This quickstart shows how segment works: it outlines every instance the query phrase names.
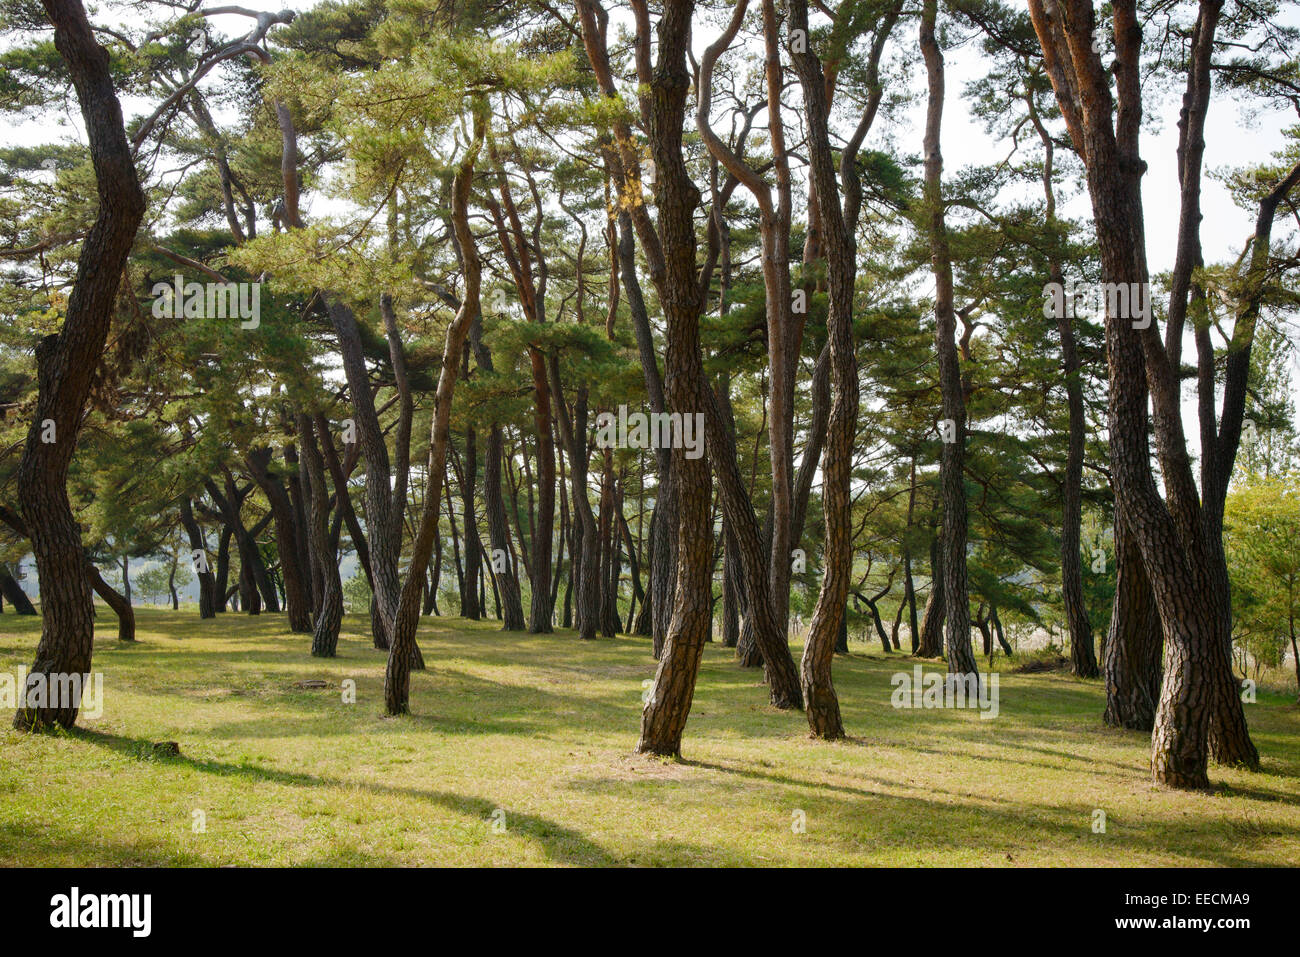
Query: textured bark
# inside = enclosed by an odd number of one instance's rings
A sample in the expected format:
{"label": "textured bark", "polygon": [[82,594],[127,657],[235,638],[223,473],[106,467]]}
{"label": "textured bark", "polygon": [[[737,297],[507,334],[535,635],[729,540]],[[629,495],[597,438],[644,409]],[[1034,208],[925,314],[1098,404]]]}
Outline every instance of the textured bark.
{"label": "textured bark", "polygon": [[799,708],[804,704],[799,674],[790,652],[786,636],[774,607],[768,564],[770,552],[764,545],[748,493],[738,467],[733,432],[729,430],[714,390],[701,382],[701,393],[704,400],[707,446],[725,516],[733,532],[747,601],[746,625],[751,629],[753,646],[761,657],[772,705],[779,708]]}
{"label": "textured bark", "polygon": [[[1249,737],[1228,654],[1230,617],[1221,543],[1213,540],[1193,477],[1181,419],[1181,393],[1178,371],[1153,322],[1137,329],[1130,316],[1107,309],[1106,326],[1110,388],[1109,419],[1111,470],[1118,506],[1139,549],[1159,613],[1164,639],[1165,666],[1153,733],[1152,772],[1155,782],[1184,789],[1208,787],[1207,760],[1211,737],[1216,738],[1216,757],[1255,768],[1259,760]],[[1119,108],[1114,110],[1108,72],[1092,49],[1093,7],[1081,0],[1059,0],[1049,9],[1042,0],[1030,0],[1030,12],[1060,106],[1086,170],[1105,282],[1148,284],[1140,179],[1146,167],[1137,151],[1142,111],[1140,82],[1141,30],[1134,0],[1118,0],[1113,5],[1116,54],[1113,69]],[[1222,0],[1201,0],[1192,75],[1201,70],[1208,85],[1208,50]],[[1148,450],[1148,387],[1152,420],[1165,497],[1157,491]],[[1197,227],[1185,216],[1179,234]],[[1202,83],[1191,75],[1188,86]]]}
{"label": "textured bark", "polygon": [[[99,204],[97,217],[80,250],[75,278],[60,333],[43,338],[36,348],[38,398],[17,473],[19,499],[30,536],[42,592],[42,632],[26,687],[71,675],[89,675],[93,641],[93,600],[79,530],[67,496],[67,477],[92,379],[102,358],[124,266],[145,208],[112,79],[108,54],[95,40],[80,0],[42,0],[54,31],[54,45],[69,68],[86,127]],[[14,727],[29,732],[55,725],[71,729],[78,713],[80,701],[48,701],[45,707],[27,707],[23,701],[15,714]],[[54,423],[56,441],[42,441],[45,421]]]}
{"label": "textured bark", "polygon": [[[311,506],[308,529],[310,545],[322,574],[322,588],[320,606],[312,631],[311,653],[313,657],[335,657],[343,610],[342,589],[337,558],[331,543],[328,529],[329,511],[329,493],[325,477],[325,467],[312,420],[305,414],[298,414],[299,435],[302,439],[302,459],[310,486],[310,498]],[[333,441],[327,430],[319,436],[320,443]],[[338,495],[346,495],[346,489],[338,489]]]}
{"label": "textured bark", "polygon": [[964,477],[966,414],[956,339],[956,321],[953,298],[953,277],[942,190],[942,160],[940,140],[945,84],[943,55],[935,38],[937,0],[924,0],[920,24],[920,45],[928,72],[928,102],[924,141],[925,167],[925,208],[932,267],[936,284],[935,309],[935,341],[942,398],[942,418],[953,423],[952,441],[943,441],[940,464],[940,491],[943,510],[942,537],[943,566],[942,587],[948,672],[960,675],[976,674],[976,662],[971,649],[966,550],[967,546],[967,507]]}
{"label": "textured bark", "polygon": [[[852,333],[852,312],[856,265],[852,236],[845,224],[833,163],[829,129],[829,110],[824,73],[818,57],[805,45],[793,57],[803,91],[811,181],[824,230],[829,298],[827,326],[834,391],[823,456],[823,505],[825,520],[825,556],[823,581],[813,613],[801,663],[802,688],[811,734],[826,740],[845,736],[838,701],[832,680],[832,660],[842,633],[847,652],[846,602],[852,570],[851,476],[859,392],[856,358]],[[807,0],[791,0],[791,28],[808,32]]]}
{"label": "textured bark", "polygon": [[750,668],[760,668],[763,663],[763,658],[757,643],[756,636],[755,623],[747,597],[742,593],[740,632],[736,649],[736,660],[741,667]]}
{"label": "textured bark", "polygon": [[352,406],[351,410],[357,437],[366,461],[365,506],[366,527],[370,556],[372,585],[376,614],[372,615],[372,633],[374,648],[389,649],[391,631],[400,585],[398,566],[400,546],[401,518],[394,527],[391,514],[392,494],[390,460],[387,445],[374,404],[359,331],[353,311],[340,301],[329,301],[327,310],[336,333]]}
{"label": "textured bark", "polygon": [[1117,579],[1109,633],[1103,651],[1103,673],[1106,690],[1106,702],[1103,719],[1107,725],[1149,732],[1153,729],[1156,709],[1161,689],[1161,662],[1163,646],[1160,621],[1137,543],[1126,529],[1121,511],[1117,510],[1115,518],[1115,543]]}
{"label": "textured bark", "polygon": [[[686,61],[694,3],[690,0],[665,0],[658,26],[658,58],[649,84],[647,116],[651,151],[658,173],[656,188],[658,237],[662,242],[663,272],[657,283],[666,322],[665,398],[668,408],[685,416],[700,413],[706,400],[698,326],[705,299],[695,277],[696,240],[694,213],[700,198],[685,164],[682,143],[686,99],[692,84]],[[672,486],[676,497],[677,534],[676,579],[672,613],[654,684],[643,709],[638,752],[669,756],[680,756],[682,735],[692,701],[700,661],[711,624],[712,529],[710,523],[712,492],[707,458],[687,459],[684,449],[674,448],[671,457]],[[649,48],[649,17],[644,0],[634,0],[638,45]]]}

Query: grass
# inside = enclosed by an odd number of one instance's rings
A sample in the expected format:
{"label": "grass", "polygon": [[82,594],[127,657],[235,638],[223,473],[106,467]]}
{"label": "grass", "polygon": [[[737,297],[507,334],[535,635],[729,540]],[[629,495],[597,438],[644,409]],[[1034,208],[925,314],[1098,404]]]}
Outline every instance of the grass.
{"label": "grass", "polygon": [[[759,673],[737,667],[727,648],[707,648],[680,763],[634,756],[642,683],[655,671],[646,640],[625,638],[582,644],[570,633],[540,636],[501,634],[495,624],[426,618],[419,638],[431,668],[412,677],[412,716],[382,717],[383,654],[370,647],[365,620],[349,616],[336,660],[311,659],[308,637],[287,634],[283,617],[226,615],[201,623],[194,611],[138,610],[139,644],[119,645],[112,616],[100,610],[94,666],[104,674],[104,714],[72,734],[28,736],[9,729],[10,712],[0,712],[0,865],[1062,865],[1113,866],[1284,865],[1300,860],[1300,715],[1292,698],[1268,694],[1246,707],[1264,771],[1212,770],[1212,793],[1174,793],[1149,783],[1149,736],[1101,726],[1102,687],[1057,673],[1001,674],[999,718],[982,721],[975,711],[893,709],[890,676],[915,662],[863,646],[836,661],[835,679],[851,740],[831,744],[809,740],[803,715],[770,709]],[[0,620],[0,673],[30,665],[40,621],[5,615]],[[153,743],[178,741],[180,756],[159,756]],[[356,704],[344,704],[341,682],[356,682]],[[1095,809],[1106,812],[1106,833],[1092,832]],[[325,679],[326,690],[295,689],[305,679]],[[800,810],[807,825],[802,834],[791,827]],[[195,832],[195,811],[203,812],[207,829]]]}

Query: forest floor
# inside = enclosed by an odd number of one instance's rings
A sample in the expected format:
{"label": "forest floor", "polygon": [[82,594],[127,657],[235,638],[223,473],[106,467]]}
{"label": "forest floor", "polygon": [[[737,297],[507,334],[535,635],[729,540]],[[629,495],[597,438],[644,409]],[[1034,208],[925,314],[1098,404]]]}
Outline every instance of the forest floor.
{"label": "forest floor", "polygon": [[[287,634],[283,617],[229,614],[201,623],[193,611],[138,610],[139,643],[116,642],[114,618],[101,608],[93,666],[103,674],[103,715],[71,734],[27,736],[10,730],[11,710],[0,707],[0,862],[5,865],[1165,865],[1294,865],[1300,858],[1300,711],[1292,697],[1265,693],[1246,710],[1264,765],[1260,774],[1213,767],[1211,793],[1181,793],[1155,788],[1148,779],[1149,736],[1102,726],[1103,687],[1058,673],[1000,674],[998,717],[985,721],[976,710],[893,709],[891,675],[913,670],[914,660],[861,646],[835,662],[835,679],[850,740],[831,744],[809,740],[804,716],[771,709],[758,672],[737,667],[728,648],[707,647],[680,763],[635,756],[643,682],[655,673],[647,640],[624,638],[582,644],[569,632],[538,636],[500,633],[496,623],[425,618],[419,637],[430,670],[412,675],[412,715],[393,720],[382,715],[384,655],[371,647],[367,620],[349,615],[336,660],[311,659],[308,636]],[[0,676],[31,666],[39,619],[0,618]],[[158,755],[153,744],[177,741],[180,756]],[[344,680],[355,680],[356,703],[344,703]],[[325,690],[294,688],[309,679],[324,679]]]}

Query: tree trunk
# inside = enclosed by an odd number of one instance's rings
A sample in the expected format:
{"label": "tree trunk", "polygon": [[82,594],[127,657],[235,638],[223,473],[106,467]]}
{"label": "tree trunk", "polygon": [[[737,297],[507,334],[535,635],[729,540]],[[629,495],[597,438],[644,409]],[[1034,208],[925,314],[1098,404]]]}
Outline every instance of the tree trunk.
{"label": "tree trunk", "polygon": [[589,500],[587,487],[588,459],[586,444],[587,390],[584,385],[577,390],[572,417],[566,408],[559,373],[558,357],[552,353],[547,361],[551,394],[556,404],[555,419],[569,463],[573,517],[572,577],[576,585],[576,623],[580,640],[594,640],[600,623],[600,530]]}
{"label": "tree trunk", "polygon": [[967,569],[967,506],[964,479],[966,414],[955,334],[953,277],[942,190],[942,160],[940,140],[945,83],[943,55],[935,38],[937,0],[924,0],[920,24],[920,44],[927,70],[929,92],[924,142],[925,164],[925,199],[932,266],[936,283],[935,312],[935,340],[945,424],[941,427],[940,487],[943,510],[942,536],[943,568],[942,584],[948,671],[958,675],[976,675],[976,662],[971,649]]}
{"label": "tree trunk", "polygon": [[458,370],[458,362],[473,318],[480,310],[481,263],[468,220],[468,207],[475,162],[484,137],[479,113],[476,109],[474,141],[457,171],[452,185],[452,220],[461,258],[465,282],[465,295],[461,306],[447,330],[435,399],[426,472],[428,485],[410,562],[411,571],[401,591],[385,675],[385,705],[388,715],[409,713],[410,670],[419,653],[416,639],[425,569],[430,561],[439,512],[440,485],[445,475],[452,398]]}
{"label": "tree trunk", "polygon": [[181,521],[187,535],[194,560],[199,586],[199,607],[201,619],[214,617],[216,613],[216,581],[208,562],[205,542],[202,530],[194,516],[191,498],[187,495],[181,498],[180,515]]}
{"label": "tree trunk", "polygon": [[941,545],[937,537],[931,539],[931,555],[930,564],[931,578],[930,587],[919,632],[919,646],[914,640],[915,656],[929,658],[941,657],[943,651],[943,625],[945,617],[945,599],[943,585],[944,576]]}
{"label": "tree trunk", "polygon": [[33,616],[37,614],[37,610],[12,574],[7,564],[0,564],[0,592],[13,606],[16,614]]}
{"label": "tree trunk", "polygon": [[1126,528],[1121,511],[1116,508],[1114,535],[1117,579],[1109,632],[1103,652],[1103,672],[1106,691],[1106,702],[1103,719],[1107,725],[1148,732],[1152,731],[1162,683],[1161,664],[1163,645],[1160,620],[1138,546]]}
{"label": "tree trunk", "polygon": [[230,562],[230,544],[233,534],[229,527],[223,523],[220,532],[213,594],[214,600],[214,611],[219,614],[227,610],[227,596]]}
{"label": "tree trunk", "polygon": [[736,648],[738,644],[740,631],[739,614],[739,591],[740,587],[739,560],[736,555],[736,546],[734,534],[724,516],[723,527],[724,552],[722,574],[723,583],[722,640],[723,647]]}
{"label": "tree trunk", "polygon": [[327,301],[327,310],[338,339],[341,359],[348,386],[356,435],[366,460],[365,511],[375,613],[371,617],[373,645],[377,649],[384,650],[390,648],[390,635],[401,585],[398,573],[402,519],[392,515],[393,496],[392,473],[386,440],[375,408],[362,344],[354,313],[351,308],[331,297]]}
{"label": "tree trunk", "polygon": [[[738,467],[733,432],[727,428],[715,391],[701,381],[700,392],[705,409],[706,441],[726,519],[731,522],[742,570],[748,608],[746,624],[752,628],[753,644],[761,656],[773,706],[780,708],[802,708],[803,700],[799,672],[790,653],[787,636],[773,607],[770,576],[766,564],[771,553],[761,539],[757,521]],[[740,644],[746,642],[743,628]]]}
{"label": "tree trunk", "polygon": [[85,562],[85,573],[93,589],[115,613],[118,619],[118,639],[123,642],[135,642],[135,619],[133,609],[129,599],[115,590],[105,581],[97,568],[91,562]]}
{"label": "tree trunk", "polygon": [[[1110,385],[1109,420],[1111,471],[1118,508],[1137,544],[1159,613],[1165,646],[1165,667],[1153,730],[1152,775],[1156,783],[1182,788],[1208,787],[1207,758],[1212,738],[1217,759],[1258,767],[1229,658],[1230,616],[1220,542],[1209,541],[1213,520],[1207,520],[1191,470],[1183,428],[1177,354],[1185,296],[1171,295],[1169,349],[1161,343],[1158,328],[1108,304],[1105,324]],[[1141,122],[1141,29],[1134,0],[1117,0],[1113,7],[1116,53],[1113,68],[1119,110],[1114,111],[1108,73],[1090,43],[1095,11],[1081,0],[1058,0],[1049,13],[1041,0],[1030,0],[1030,13],[1067,126],[1085,164],[1104,281],[1142,290],[1137,315],[1149,319],[1150,305],[1140,179],[1145,167],[1137,149]],[[1180,143],[1183,208],[1173,280],[1177,287],[1188,282],[1196,261],[1196,231],[1199,227],[1199,146],[1187,152],[1188,142],[1200,136],[1201,114],[1194,130],[1185,125]],[[1202,0],[1195,33],[1187,99],[1202,115],[1208,99],[1211,51],[1222,0]],[[1164,497],[1157,491],[1149,454],[1148,421],[1153,422]]]}
{"label": "tree trunk", "polygon": [[[123,270],[145,207],[112,81],[108,53],[96,42],[80,0],[42,0],[54,30],[54,45],[68,66],[86,126],[99,203],[97,218],[82,245],[61,331],[42,339],[36,349],[38,397],[17,474],[19,499],[30,536],[42,591],[42,633],[25,689],[63,676],[90,674],[93,639],[93,601],[79,529],[67,497],[67,477],[91,383],[102,358]],[[27,707],[24,699],[13,718],[16,730],[37,731],[53,725],[72,728],[80,701],[47,701],[45,707]]]}
{"label": "tree trunk", "polygon": [[[654,451],[658,483],[650,530],[648,595],[644,606],[649,622],[638,622],[636,633],[647,633],[643,626],[648,623],[654,659],[660,658],[673,602],[672,590],[675,579],[677,522],[669,450],[659,448]],[[620,274],[641,362],[651,412],[657,414],[666,411],[663,382],[658,365],[658,350],[655,345],[642,290],[637,277],[634,233],[631,214],[624,207],[618,216]]]}
{"label": "tree trunk", "polygon": [[[522,607],[520,587],[511,557],[510,534],[501,483],[501,469],[504,444],[501,426],[494,422],[489,429],[484,468],[484,498],[490,544],[492,549],[489,562],[502,607],[503,631],[522,631],[527,629]],[[478,367],[489,373],[493,370],[491,354],[482,341],[482,319],[480,315],[475,318],[470,330],[470,339]]]}
{"label": "tree trunk", "polygon": [[[696,239],[694,213],[700,197],[685,166],[682,144],[686,100],[692,81],[685,62],[694,4],[691,0],[665,0],[658,28],[658,62],[651,85],[648,131],[652,156],[658,171],[656,193],[663,268],[658,294],[666,322],[666,406],[684,416],[700,414],[706,402],[698,323],[705,301],[696,277]],[[671,456],[671,482],[676,499],[676,579],[672,612],[655,680],[643,710],[638,752],[679,757],[683,732],[690,709],[703,648],[711,623],[712,529],[709,525],[712,493],[707,458],[687,458],[685,448],[673,448]],[[642,34],[638,42],[649,45],[650,36]],[[584,33],[588,33],[588,19],[584,16]]]}
{"label": "tree trunk", "polygon": [[305,580],[306,570],[299,564],[298,531],[292,502],[279,477],[271,472],[272,451],[267,445],[250,451],[246,457],[247,470],[269,501],[276,529],[276,540],[290,630],[299,633],[310,633],[312,629],[310,597]]}
{"label": "tree trunk", "polygon": [[[822,461],[825,534],[824,577],[812,617],[802,659],[802,688],[811,734],[830,741],[845,736],[839,706],[832,680],[832,660],[842,634],[847,652],[846,604],[853,564],[852,552],[851,477],[859,395],[858,377],[852,330],[853,293],[856,274],[855,249],[850,231],[846,228],[836,180],[829,131],[829,107],[822,64],[805,43],[793,56],[802,86],[809,143],[810,173],[818,214],[824,227],[829,297],[827,328],[834,391]],[[806,0],[792,0],[792,29],[808,30]],[[873,602],[871,608],[887,651],[888,645]]]}
{"label": "tree trunk", "polygon": [[614,511],[620,506],[616,503],[615,480],[612,448],[603,450],[602,474],[599,518],[598,522],[600,542],[600,581],[599,620],[601,634],[605,637],[615,637],[621,629],[618,607],[618,590],[621,567],[619,540],[615,533]]}
{"label": "tree trunk", "polygon": [[[342,586],[337,559],[328,532],[329,494],[325,479],[325,467],[312,420],[302,412],[298,416],[298,428],[302,443],[302,458],[310,488],[310,512],[308,533],[315,560],[322,573],[322,586],[320,608],[312,630],[311,653],[313,657],[335,657],[343,611]],[[320,442],[333,442],[327,430],[319,436]],[[346,495],[346,489],[336,489],[336,496]]]}
{"label": "tree trunk", "polygon": [[[478,602],[478,588],[482,557],[477,531],[477,522],[474,496],[478,470],[477,431],[471,426],[466,426],[465,455],[459,476],[462,505],[463,526],[465,534],[465,575],[466,587],[462,594],[461,616],[471,620],[479,620],[485,611]],[[463,370],[468,374],[468,354],[467,350]]]}

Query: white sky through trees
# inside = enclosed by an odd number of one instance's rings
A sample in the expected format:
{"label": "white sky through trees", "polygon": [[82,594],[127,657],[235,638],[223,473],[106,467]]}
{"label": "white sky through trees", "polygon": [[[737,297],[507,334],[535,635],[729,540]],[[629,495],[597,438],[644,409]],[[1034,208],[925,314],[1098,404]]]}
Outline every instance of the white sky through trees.
{"label": "white sky through trees", "polygon": [[[1284,145],[1284,129],[1300,121],[1299,116],[1252,101],[1249,112],[1242,108],[1246,101],[1216,87],[1206,121],[1201,236],[1206,264],[1235,261],[1253,230],[1254,212],[1239,208],[1215,173],[1270,159]],[[1148,257],[1153,274],[1172,269],[1178,225],[1179,188],[1176,164],[1177,124],[1180,90],[1147,97],[1141,149],[1149,168],[1142,182]],[[985,68],[977,32],[953,27],[946,36],[949,42],[966,41],[944,49],[947,72],[942,144],[947,182],[964,166],[995,164],[1007,156],[1011,142],[988,134],[963,97],[967,84],[981,76]],[[895,67],[884,74],[907,84],[916,98],[893,118],[882,114],[864,147],[891,150],[919,172],[924,111],[924,73],[914,52],[916,26],[914,16],[899,22],[891,42]],[[69,113],[21,118],[0,115],[0,136],[10,146],[31,146],[85,139],[80,117],[75,112],[75,97],[68,97]],[[697,57],[723,27],[720,12],[698,11],[693,46]],[[1190,448],[1200,449],[1193,380],[1184,386],[1184,424]],[[1089,212],[1086,192],[1080,187],[1061,189],[1062,215],[1085,218]],[[214,31],[230,38],[248,31],[250,20],[244,16],[222,15],[209,18]],[[611,42],[620,29],[631,26],[627,4],[608,0]],[[310,9],[315,3],[271,0],[246,0],[240,5],[254,10]],[[125,97],[122,105],[129,118],[157,106],[137,97]],[[334,205],[307,194],[303,198],[305,211],[334,212]],[[1292,355],[1292,388],[1293,399],[1300,407],[1300,356]],[[806,172],[794,161],[796,204],[806,196]],[[1286,326],[1289,340],[1300,346],[1300,323],[1291,315]],[[1300,25],[1300,4],[1290,5],[1282,20],[1289,25]],[[108,8],[127,15],[126,22],[143,22],[132,10]],[[1036,138],[1022,135],[1021,148],[1036,148]],[[786,118],[792,137],[797,138],[797,116]],[[1295,233],[1280,223],[1274,241]],[[761,134],[766,121],[763,113],[754,122],[755,134]],[[1026,309],[1040,310],[1042,302],[1026,303]],[[818,14],[813,22],[814,29],[826,20]],[[160,8],[159,17],[172,15],[170,8]],[[220,82],[214,73],[202,85]],[[1194,351],[1189,328],[1186,348]],[[743,51],[734,50],[723,57],[737,57]],[[797,97],[797,84],[788,93]]]}

